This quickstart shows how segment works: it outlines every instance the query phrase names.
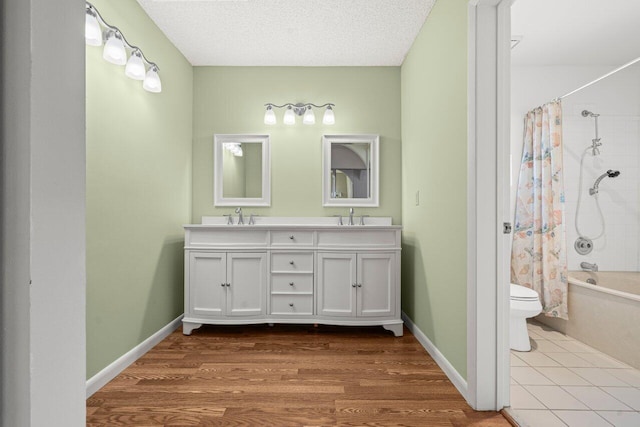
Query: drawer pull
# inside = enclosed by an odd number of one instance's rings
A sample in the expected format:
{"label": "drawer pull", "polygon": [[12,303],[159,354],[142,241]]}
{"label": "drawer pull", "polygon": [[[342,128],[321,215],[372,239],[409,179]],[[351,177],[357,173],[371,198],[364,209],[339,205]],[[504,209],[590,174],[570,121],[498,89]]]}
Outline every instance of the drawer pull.
{"label": "drawer pull", "polygon": [[289,284],[290,286],[294,286],[294,282],[290,282]]}
{"label": "drawer pull", "polygon": [[293,303],[289,303],[289,306],[292,307],[295,305]]}
{"label": "drawer pull", "polygon": [[289,239],[294,240],[294,235],[290,235],[289,238]]}
{"label": "drawer pull", "polygon": [[289,262],[290,265],[294,265],[294,261],[292,260],[290,261]]}

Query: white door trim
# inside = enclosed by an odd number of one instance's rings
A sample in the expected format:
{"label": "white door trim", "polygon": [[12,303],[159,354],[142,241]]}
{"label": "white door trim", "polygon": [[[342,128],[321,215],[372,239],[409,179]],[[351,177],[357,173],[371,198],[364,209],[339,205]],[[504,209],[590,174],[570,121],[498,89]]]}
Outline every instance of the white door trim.
{"label": "white door trim", "polygon": [[509,303],[508,294],[508,259],[504,259],[510,236],[502,234],[502,222],[509,222],[509,178],[508,174],[509,128],[510,0],[470,0],[468,8],[468,189],[467,228],[468,238],[467,261],[467,376],[468,390],[466,399],[473,408],[479,410],[499,410],[508,404],[509,387],[508,338]]}

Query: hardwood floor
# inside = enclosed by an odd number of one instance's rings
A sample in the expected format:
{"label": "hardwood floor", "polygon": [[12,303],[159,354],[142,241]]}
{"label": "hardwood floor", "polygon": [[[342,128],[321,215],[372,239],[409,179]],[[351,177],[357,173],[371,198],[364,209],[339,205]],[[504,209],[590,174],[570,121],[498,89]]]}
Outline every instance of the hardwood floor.
{"label": "hardwood floor", "polygon": [[431,358],[405,327],[405,337],[397,338],[380,327],[365,328],[290,325],[203,327],[186,336],[178,329],[103,388],[87,400],[87,426],[330,426],[510,426],[508,422],[497,412],[474,412]]}

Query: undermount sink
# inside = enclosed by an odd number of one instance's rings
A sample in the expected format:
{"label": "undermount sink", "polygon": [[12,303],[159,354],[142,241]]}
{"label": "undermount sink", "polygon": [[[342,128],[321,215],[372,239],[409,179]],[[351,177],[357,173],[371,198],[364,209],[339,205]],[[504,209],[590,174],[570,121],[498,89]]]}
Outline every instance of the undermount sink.
{"label": "undermount sink", "polygon": [[[281,217],[259,216],[253,218],[255,225],[274,226],[307,226],[311,227],[328,226],[334,227],[339,225],[339,217]],[[364,222],[364,226],[392,226],[392,217],[366,217],[363,218]],[[202,225],[227,225],[228,218],[224,216],[202,216]],[[361,216],[356,214],[353,218],[354,225],[348,225],[348,215],[342,215],[343,227],[363,227],[360,225]],[[238,215],[233,216],[234,226],[245,226],[250,227],[254,225],[248,225],[250,212],[244,212],[244,225],[238,225]]]}

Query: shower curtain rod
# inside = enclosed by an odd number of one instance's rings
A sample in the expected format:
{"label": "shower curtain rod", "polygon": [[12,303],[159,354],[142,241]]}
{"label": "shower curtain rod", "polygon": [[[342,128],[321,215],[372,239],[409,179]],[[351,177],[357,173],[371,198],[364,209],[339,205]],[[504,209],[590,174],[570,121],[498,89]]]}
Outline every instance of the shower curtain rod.
{"label": "shower curtain rod", "polygon": [[557,101],[580,91],[620,71],[640,61],[640,57],[639,57],[619,67],[596,79],[576,89],[557,98],[553,101]]}

